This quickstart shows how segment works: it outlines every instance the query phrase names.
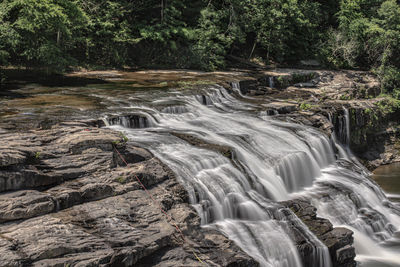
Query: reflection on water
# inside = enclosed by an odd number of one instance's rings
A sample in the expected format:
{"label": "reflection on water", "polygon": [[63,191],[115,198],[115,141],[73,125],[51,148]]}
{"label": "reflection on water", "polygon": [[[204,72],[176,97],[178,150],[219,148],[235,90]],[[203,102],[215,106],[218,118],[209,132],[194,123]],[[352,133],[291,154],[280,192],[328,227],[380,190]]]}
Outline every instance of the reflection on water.
{"label": "reflection on water", "polygon": [[[18,122],[19,124],[46,119],[61,121],[66,120],[76,120],[102,117],[104,113],[120,113],[132,106],[144,104],[151,105],[155,98],[171,93],[171,89],[181,91],[194,91],[192,87],[200,87],[212,83],[225,83],[229,81],[240,79],[247,79],[246,73],[234,72],[215,72],[173,71],[143,71],[131,72],[109,71],[96,71],[71,74],[66,78],[73,79],[75,83],[67,82],[63,80],[56,82],[57,85],[52,86],[31,82],[10,84],[11,89],[4,91],[0,90],[0,122]],[[79,85],[79,79],[83,79],[83,83]]]}
{"label": "reflection on water", "polygon": [[387,194],[389,198],[393,199],[395,201],[400,202],[400,163],[393,163],[395,164],[385,165],[378,168],[374,171],[373,179],[380,185]]}

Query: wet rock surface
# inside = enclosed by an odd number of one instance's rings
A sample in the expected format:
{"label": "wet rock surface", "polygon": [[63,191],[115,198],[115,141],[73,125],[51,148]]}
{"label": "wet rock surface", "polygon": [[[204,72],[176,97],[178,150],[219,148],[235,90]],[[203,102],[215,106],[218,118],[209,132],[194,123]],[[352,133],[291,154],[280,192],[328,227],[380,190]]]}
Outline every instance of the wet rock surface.
{"label": "wet rock surface", "polygon": [[[188,203],[188,197],[183,187],[176,181],[172,172],[150,153],[143,149],[130,145],[120,133],[105,129],[94,128],[83,122],[57,124],[49,130],[33,130],[21,133],[3,131],[0,134],[0,266],[203,266],[202,261],[211,266],[259,266],[256,262],[244,253],[221,233],[200,228],[200,220],[196,213]],[[146,186],[156,202],[151,199],[141,186],[136,177]],[[114,148],[116,147],[130,165],[125,166]],[[185,243],[175,228],[174,223],[181,229],[185,238]],[[161,212],[160,207],[168,213],[168,218]]]}
{"label": "wet rock surface", "polygon": [[[69,122],[54,126],[61,118],[54,120],[35,120],[34,124],[45,130],[37,131],[15,132],[15,124],[0,124],[0,266],[202,266],[193,253],[212,266],[257,266],[256,262],[243,253],[230,241],[218,232],[201,229],[198,216],[189,205],[185,190],[175,181],[174,176],[162,163],[145,150],[125,143],[124,137],[113,131],[90,127],[97,123]],[[375,100],[369,100],[367,96],[377,96],[379,92],[376,82],[370,74],[358,72],[306,71],[299,77],[284,74],[280,80],[264,74],[256,79],[247,78],[241,82],[241,92],[264,101],[267,113],[279,119],[300,123],[318,128],[328,135],[335,131],[340,135],[336,127],[343,122],[343,107],[350,109],[352,143],[360,150],[358,155],[365,155],[365,164],[371,168],[398,160],[398,130],[394,125],[379,124],[371,125],[367,132],[357,130],[365,128],[372,119],[362,112],[372,107]],[[335,266],[355,266],[352,231],[342,228],[333,228],[330,222],[316,216],[315,209],[309,203],[299,200],[293,200],[285,203],[328,248]],[[139,177],[161,205],[174,219],[187,237],[188,242],[183,244],[178,234],[143,191],[135,176]],[[233,157],[230,148],[207,143],[191,135],[174,134],[193,145],[219,152],[229,158]],[[302,236],[298,235],[295,239],[303,258],[313,250]],[[112,147],[117,147],[130,164],[127,168]],[[140,128],[140,119],[132,118],[132,128]],[[378,141],[364,150],[363,144],[371,144],[371,137]],[[328,120],[328,114],[332,115],[333,123]],[[29,125],[23,129],[33,128]]]}
{"label": "wet rock surface", "polygon": [[171,134],[179,138],[184,140],[190,144],[194,146],[211,150],[215,151],[220,153],[229,159],[232,159],[233,153],[232,149],[229,147],[221,145],[216,144],[212,144],[198,138],[192,135],[188,134],[173,132]]}
{"label": "wet rock surface", "polygon": [[[318,128],[328,135],[335,132],[340,142],[350,147],[368,169],[373,170],[380,166],[400,161],[400,155],[398,151],[400,147],[400,131],[398,126],[400,122],[400,116],[399,111],[393,111],[387,103],[387,99],[379,96],[381,92],[379,81],[371,72],[362,71],[286,70],[287,71],[267,72],[260,72],[255,75],[257,79],[249,80],[244,80],[239,83],[241,92],[261,101],[265,101],[265,114],[284,120],[304,124]],[[346,140],[344,111],[345,107],[349,111],[350,133],[350,140]],[[267,90],[265,88],[272,85],[275,87]],[[330,115],[332,121],[327,120]]]}
{"label": "wet rock surface", "polygon": [[[329,220],[317,217],[316,208],[306,201],[298,199],[294,199],[280,203],[284,206],[291,209],[315,235],[319,240],[323,242],[329,250],[331,257],[332,263],[334,267],[351,267],[356,266],[355,255],[355,249],[353,246],[353,231],[340,227],[333,227]],[[310,254],[310,249],[306,240],[300,235],[295,237],[296,244],[302,257],[305,258]]]}

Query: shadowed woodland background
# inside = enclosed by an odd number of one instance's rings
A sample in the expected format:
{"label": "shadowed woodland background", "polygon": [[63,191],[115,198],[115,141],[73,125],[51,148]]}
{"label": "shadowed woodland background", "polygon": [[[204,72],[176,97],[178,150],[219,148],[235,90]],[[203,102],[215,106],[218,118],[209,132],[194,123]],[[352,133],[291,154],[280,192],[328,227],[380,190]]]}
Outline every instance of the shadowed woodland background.
{"label": "shadowed woodland background", "polygon": [[111,67],[186,68],[213,70],[227,68],[227,58],[234,56],[261,64],[274,64],[290,66],[303,59],[318,59],[327,68],[351,68],[371,70],[377,74],[382,84],[382,93],[388,93],[398,99],[400,95],[400,51],[399,47],[400,33],[400,4],[394,0],[257,0],[3,0],[0,4],[0,65],[35,68],[43,68],[49,71],[63,72],[74,67],[99,68]]}

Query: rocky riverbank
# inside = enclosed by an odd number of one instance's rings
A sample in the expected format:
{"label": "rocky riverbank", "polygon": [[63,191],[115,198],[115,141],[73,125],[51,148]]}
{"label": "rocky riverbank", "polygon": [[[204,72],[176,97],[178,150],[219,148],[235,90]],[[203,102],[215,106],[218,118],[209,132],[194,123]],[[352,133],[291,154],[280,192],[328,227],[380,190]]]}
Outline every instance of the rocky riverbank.
{"label": "rocky riverbank", "polygon": [[[0,120],[0,258],[2,266],[202,266],[201,260],[212,266],[259,266],[256,262],[220,233],[200,227],[200,219],[188,202],[188,196],[184,189],[177,181],[171,170],[145,149],[134,146],[120,133],[99,127],[104,122],[95,120],[87,121],[76,119],[91,111],[91,118],[99,118],[104,111],[104,107],[114,102],[102,102],[113,98],[111,94],[104,90],[104,98],[99,99],[86,96],[76,95],[76,89],[69,90],[67,94],[36,89],[38,96],[27,87],[21,94],[10,98]],[[276,72],[203,74],[195,72],[186,72],[184,84],[177,83],[178,75],[172,77],[155,72],[150,79],[143,80],[142,88],[178,86],[183,90],[192,85],[201,86],[208,83],[217,83],[246,98],[248,102],[262,102],[261,114],[292,122],[300,123],[316,127],[328,135],[335,134],[340,142],[350,147],[370,170],[382,164],[400,161],[399,146],[398,113],[382,110],[384,98],[378,97],[379,85],[371,74],[362,72],[350,72],[281,70]],[[291,209],[303,222],[328,248],[334,266],[355,266],[352,231],[342,228],[334,228],[328,220],[316,217],[315,207],[301,199],[282,203],[282,209]],[[175,136],[194,146],[218,152],[233,160],[232,151],[229,147],[208,143],[188,134],[170,132]],[[178,232],[136,181],[138,176],[150,192],[183,231],[187,240],[183,243]],[[312,248],[306,239],[300,235],[292,237],[306,266]],[[30,121],[31,110],[43,104],[42,93],[53,96],[45,105],[50,106]],[[117,72],[110,76],[96,73],[93,79],[123,79]],[[129,167],[122,162],[115,148],[128,160]],[[118,87],[118,94],[126,94],[126,89]],[[135,80],[138,76],[132,74],[129,79]],[[111,123],[120,117],[110,117]],[[60,122],[70,115],[68,122]],[[346,138],[349,129],[350,141]],[[82,96],[88,101],[82,103]],[[148,100],[139,96],[143,102]]]}
{"label": "rocky riverbank", "polygon": [[[200,228],[199,217],[188,203],[187,194],[169,169],[145,150],[131,145],[120,133],[109,130],[93,127],[83,122],[59,124],[47,130],[32,130],[22,133],[0,131],[0,266],[203,266],[196,257],[212,266],[259,266],[221,233]],[[162,214],[157,204],[152,201],[134,177],[139,177],[150,193],[175,222],[172,222]],[[187,241],[183,243],[180,235],[171,223],[176,223],[185,235]],[[130,165],[125,167],[114,148],[115,146]]]}
{"label": "rocky riverbank", "polygon": [[[187,194],[169,169],[145,150],[129,144],[124,136],[115,131],[91,126],[92,122],[69,122],[56,125],[47,130],[33,130],[23,133],[2,131],[0,149],[0,235],[1,249],[0,258],[1,266],[186,266],[202,266],[195,255],[208,264],[214,266],[259,266],[256,262],[243,253],[235,244],[218,232],[201,228],[198,216],[188,203]],[[339,228],[333,228],[329,221],[316,217],[315,209],[308,203],[298,200],[282,204],[293,210],[297,215],[329,248],[335,266],[354,266],[354,249],[352,245],[352,231]],[[305,262],[310,251],[309,244],[299,235],[295,240]],[[139,177],[150,193],[174,221],[172,222],[162,214],[158,206],[145,192],[135,177]],[[182,243],[181,237],[172,224],[180,226],[187,241]],[[130,165],[125,166],[115,149],[120,152]],[[202,147],[209,145],[198,140],[191,143]],[[215,151],[226,149],[214,146]],[[190,136],[184,138],[192,140]]]}

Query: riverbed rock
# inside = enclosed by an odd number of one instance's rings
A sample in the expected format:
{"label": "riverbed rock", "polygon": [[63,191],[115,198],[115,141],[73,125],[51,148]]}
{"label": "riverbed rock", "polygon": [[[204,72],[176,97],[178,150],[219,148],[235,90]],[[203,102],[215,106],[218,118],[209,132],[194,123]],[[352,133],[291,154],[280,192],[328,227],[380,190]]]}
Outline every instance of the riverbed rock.
{"label": "riverbed rock", "polygon": [[[333,267],[352,267],[356,266],[355,255],[355,249],[353,245],[353,231],[340,227],[333,227],[329,220],[323,218],[319,218],[316,213],[316,208],[307,201],[299,199],[289,200],[290,201],[281,202],[284,206],[290,208],[303,223],[325,244],[329,251],[333,265]],[[300,253],[303,257],[309,253],[305,241],[300,238],[297,239],[297,244]]]}
{"label": "riverbed rock", "polygon": [[230,147],[218,144],[213,144],[199,138],[195,136],[189,134],[174,132],[169,133],[185,141],[194,146],[206,149],[212,150],[221,154],[231,160],[234,152]]}
{"label": "riverbed rock", "polygon": [[303,83],[297,83],[293,85],[294,87],[305,88],[314,88],[318,86],[314,83],[310,82],[305,82]]}
{"label": "riverbed rock", "polygon": [[281,102],[272,102],[265,105],[269,110],[273,110],[277,111],[278,114],[287,114],[296,111],[298,107],[298,105],[297,103]]}
{"label": "riverbed rock", "polygon": [[[200,228],[200,220],[195,211],[188,203],[188,196],[184,189],[176,180],[172,171],[146,150],[133,146],[119,133],[111,130],[95,128],[85,123],[76,122],[57,125],[45,130],[33,130],[22,133],[12,133],[5,131],[0,133],[0,216],[0,266],[202,266],[206,263],[211,266],[259,266],[256,262],[240,250],[234,243],[218,232]],[[175,229],[177,225],[182,233]]]}
{"label": "riverbed rock", "polygon": [[[253,99],[265,102],[267,115],[283,114],[277,118],[318,128],[330,136],[334,131],[339,142],[350,147],[354,153],[369,170],[373,170],[381,165],[400,162],[400,155],[398,151],[400,147],[400,131],[398,126],[400,122],[400,111],[391,104],[390,99],[379,96],[381,92],[379,80],[373,73],[365,71],[355,71],[347,70],[336,71],[318,70],[312,71],[287,69],[259,73],[256,81],[247,80],[239,85],[244,86],[243,93],[248,94],[252,93]],[[349,111],[350,141],[346,139],[344,108]],[[263,89],[267,84],[271,77],[277,90],[273,90],[266,94]],[[332,121],[327,121],[329,116]]]}

